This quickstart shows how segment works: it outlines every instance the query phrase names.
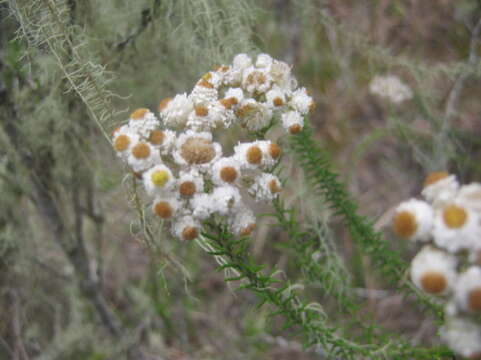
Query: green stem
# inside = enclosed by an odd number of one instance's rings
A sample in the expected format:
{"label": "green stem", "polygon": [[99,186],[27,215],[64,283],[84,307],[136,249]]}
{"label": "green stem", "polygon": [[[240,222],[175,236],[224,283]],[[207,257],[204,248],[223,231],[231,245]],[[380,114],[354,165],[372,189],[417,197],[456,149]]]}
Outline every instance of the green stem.
{"label": "green stem", "polygon": [[408,266],[398,253],[392,250],[384,237],[375,230],[371,222],[366,218],[358,214],[357,204],[351,198],[344,185],[338,178],[338,174],[332,171],[328,155],[322,150],[314,139],[312,131],[307,122],[302,132],[292,137],[291,148],[299,164],[303,169],[314,193],[323,198],[335,216],[339,216],[347,227],[352,239],[362,252],[370,256],[374,266],[384,278],[394,284],[398,284],[400,288],[408,293],[415,293],[420,302],[433,312],[439,319],[443,319],[443,311],[440,305],[432,302],[430,298],[416,290],[412,284],[405,279],[406,270]]}
{"label": "green stem", "polygon": [[204,228],[206,231],[200,241],[203,249],[213,249],[206,251],[211,255],[215,256],[220,264],[219,270],[233,270],[235,276],[225,281],[241,281],[240,288],[252,291],[260,300],[260,305],[269,304],[275,307],[270,316],[282,315],[286,320],[284,328],[293,328],[303,337],[305,346],[315,348],[329,357],[347,359],[357,359],[361,358],[376,359],[441,359],[451,355],[450,351],[444,348],[426,349],[413,347],[407,343],[387,341],[380,345],[374,344],[359,344],[343,337],[338,334],[338,328],[327,325],[328,317],[319,303],[306,303],[300,299],[295,290],[299,286],[286,282],[282,282],[274,276],[279,272],[275,270],[265,274],[264,267],[257,264],[248,254],[248,242],[246,238],[237,239],[223,226],[211,221],[206,223]]}

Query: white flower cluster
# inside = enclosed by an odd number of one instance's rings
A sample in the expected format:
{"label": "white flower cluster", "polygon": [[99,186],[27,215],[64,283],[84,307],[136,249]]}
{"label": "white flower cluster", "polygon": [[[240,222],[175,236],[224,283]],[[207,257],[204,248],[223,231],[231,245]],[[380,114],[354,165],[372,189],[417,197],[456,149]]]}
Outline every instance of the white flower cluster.
{"label": "white flower cluster", "polygon": [[397,77],[392,75],[386,76],[377,76],[372,79],[370,85],[370,92],[374,95],[386,98],[390,101],[396,104],[402,103],[403,101],[411,99],[413,95],[411,89],[405,84]]}
{"label": "white flower cluster", "polygon": [[233,148],[233,154],[226,156],[222,145],[213,139],[212,130],[239,125],[252,133],[271,127],[278,119],[289,134],[297,134],[304,126],[304,117],[315,104],[304,88],[297,88],[297,83],[291,72],[290,66],[265,54],[259,54],[255,62],[245,54],[238,54],[230,66],[222,66],[205,74],[197,83],[190,94],[181,94],[161,101],[159,107],[160,120],[147,109],[138,109],[131,114],[128,123],[117,129],[113,136],[113,146],[119,157],[124,160],[144,185],[146,191],[153,199],[153,212],[162,219],[171,221],[173,235],[183,240],[194,240],[200,233],[202,221],[215,214],[224,217],[232,232],[238,236],[248,236],[255,228],[256,220],[253,212],[245,204],[240,191],[243,187],[257,201],[271,201],[281,192],[281,182],[271,172],[280,158],[281,150],[277,143],[267,140],[239,143]]}
{"label": "white flower cluster", "polygon": [[393,230],[400,237],[426,244],[413,259],[411,265],[411,278],[414,284],[425,292],[439,296],[446,301],[446,312],[448,319],[442,330],[442,337],[454,351],[465,357],[473,358],[481,355],[481,324],[476,321],[481,312],[481,183],[475,183],[461,186],[455,176],[444,172],[434,172],[426,178],[422,192],[424,200],[412,199],[402,203],[397,207],[393,220]]}

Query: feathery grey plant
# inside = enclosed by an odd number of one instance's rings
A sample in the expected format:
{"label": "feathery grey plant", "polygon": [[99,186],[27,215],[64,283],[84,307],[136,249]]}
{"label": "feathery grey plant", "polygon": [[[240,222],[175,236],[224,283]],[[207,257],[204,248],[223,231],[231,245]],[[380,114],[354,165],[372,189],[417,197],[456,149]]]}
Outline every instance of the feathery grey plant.
{"label": "feathery grey plant", "polygon": [[12,14],[16,16],[20,26],[18,35],[21,40],[25,39],[29,45],[26,52],[46,46],[54,57],[68,84],[67,91],[75,92],[84,104],[90,116],[96,123],[106,138],[111,140],[104,129],[108,127],[109,123],[118,112],[113,108],[112,99],[115,95],[108,88],[111,79],[103,66],[95,62],[95,56],[89,51],[88,42],[78,25],[71,23],[72,12],[67,1],[39,0],[31,1],[9,1]]}

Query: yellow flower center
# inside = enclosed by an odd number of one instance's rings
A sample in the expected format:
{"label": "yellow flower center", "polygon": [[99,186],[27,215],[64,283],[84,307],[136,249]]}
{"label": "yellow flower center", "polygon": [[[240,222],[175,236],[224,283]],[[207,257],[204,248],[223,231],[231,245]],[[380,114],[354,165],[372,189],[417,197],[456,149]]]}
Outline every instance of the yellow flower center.
{"label": "yellow flower center", "polygon": [[426,178],[424,182],[424,187],[426,187],[435,183],[449,176],[449,173],[448,173],[444,171],[439,171],[441,172],[433,172],[429,174]]}
{"label": "yellow flower center", "polygon": [[207,116],[209,111],[208,111],[207,107],[203,106],[196,106],[195,109],[195,114],[198,116],[203,117]]}
{"label": "yellow flower center", "polygon": [[294,124],[292,125],[291,125],[288,129],[291,134],[295,134],[299,133],[302,129],[302,127],[298,124]]}
{"label": "yellow flower center", "polygon": [[401,211],[395,215],[393,223],[393,229],[395,234],[400,237],[408,238],[415,234],[418,226],[416,220],[415,216],[410,212],[406,211]]}
{"label": "yellow flower center", "polygon": [[270,181],[268,185],[270,192],[274,194],[280,192],[281,190],[281,189],[277,180],[274,179]]}
{"label": "yellow flower center", "polygon": [[224,181],[228,183],[231,183],[235,181],[237,177],[237,171],[234,167],[228,166],[224,167],[220,170],[220,178]]}
{"label": "yellow flower center", "polygon": [[161,201],[154,205],[154,211],[156,215],[163,219],[167,219],[172,217],[173,213],[173,210],[171,206],[168,202],[165,201]]}
{"label": "yellow flower center", "polygon": [[154,171],[151,175],[151,180],[154,185],[158,187],[164,187],[167,182],[168,182],[169,178],[169,173],[165,170],[157,170],[159,171]]}
{"label": "yellow flower center", "polygon": [[215,68],[215,71],[220,72],[226,72],[230,69],[229,68],[228,66],[219,66]]}
{"label": "yellow flower center", "polygon": [[447,285],[447,281],[446,277],[442,273],[435,271],[428,271],[422,275],[421,279],[421,285],[423,290],[429,293],[434,294],[438,294],[442,292],[446,289]]}
{"label": "yellow flower center", "polygon": [[245,118],[251,114],[256,110],[255,106],[251,104],[246,104],[237,109],[236,114],[237,116],[241,118]]}
{"label": "yellow flower center", "polygon": [[469,308],[474,311],[481,311],[481,287],[477,287],[470,292],[468,298]]}
{"label": "yellow flower center", "polygon": [[198,85],[202,87],[203,87],[207,88],[212,89],[214,88],[213,84],[212,84],[208,81],[204,79],[202,79],[196,84]]}
{"label": "yellow flower center", "polygon": [[137,120],[142,119],[149,110],[145,108],[138,108],[140,109],[136,109],[135,111],[131,113],[130,118]]}
{"label": "yellow flower center", "polygon": [[114,144],[114,149],[119,152],[123,151],[127,149],[130,143],[130,140],[128,136],[127,135],[121,134],[115,139]]}
{"label": "yellow flower center", "polygon": [[282,106],[284,103],[283,99],[279,97],[277,97],[273,99],[273,104],[278,107],[278,106]]}
{"label": "yellow flower center", "polygon": [[219,100],[219,101],[226,109],[230,109],[233,107],[231,106],[237,105],[238,102],[237,99],[238,98],[232,97],[228,98],[224,98]]}
{"label": "yellow flower center", "polygon": [[263,157],[261,149],[257,146],[252,146],[247,150],[246,154],[247,162],[249,162],[251,164],[260,164],[262,160],[262,156]]}
{"label": "yellow flower center", "polygon": [[179,185],[179,193],[183,196],[189,197],[195,194],[196,190],[196,186],[194,182],[190,181],[185,181]]}
{"label": "yellow flower center", "polygon": [[152,130],[150,134],[149,135],[149,142],[155,145],[160,145],[163,143],[165,136],[165,134],[160,130]]}
{"label": "yellow flower center", "polygon": [[185,159],[187,163],[192,164],[204,164],[210,162],[214,158],[216,154],[214,146],[213,147],[212,142],[206,139],[198,137],[191,137],[185,141],[180,150],[181,156]]}
{"label": "yellow flower center", "polygon": [[458,206],[453,204],[448,206],[444,208],[443,213],[443,220],[447,227],[452,228],[459,228],[463,226],[466,222],[468,217],[466,210]]}
{"label": "yellow flower center", "polygon": [[135,158],[140,159],[145,159],[149,157],[150,155],[150,147],[145,143],[139,143],[132,148],[132,153]]}
{"label": "yellow flower center", "polygon": [[188,226],[189,227],[185,227],[182,232],[182,238],[185,240],[191,240],[195,239],[198,235],[198,230],[196,227]]}
{"label": "yellow flower center", "polygon": [[251,235],[251,233],[255,230],[256,226],[255,222],[250,224],[241,229],[239,235],[242,236],[247,236]]}
{"label": "yellow flower center", "polygon": [[168,105],[172,100],[173,99],[169,97],[160,101],[158,108],[159,112],[162,112]]}
{"label": "yellow flower center", "polygon": [[274,159],[276,159],[280,156],[281,152],[281,148],[275,143],[271,143],[269,146],[269,152],[270,156]]}

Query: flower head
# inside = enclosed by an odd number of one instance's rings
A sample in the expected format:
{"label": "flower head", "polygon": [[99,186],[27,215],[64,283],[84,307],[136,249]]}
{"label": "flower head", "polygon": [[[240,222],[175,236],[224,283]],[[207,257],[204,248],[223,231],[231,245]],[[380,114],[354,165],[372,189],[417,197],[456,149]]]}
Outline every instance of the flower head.
{"label": "flower head", "polygon": [[249,190],[249,193],[254,196],[257,201],[272,201],[279,194],[282,189],[282,186],[278,178],[274,175],[268,173],[264,173],[257,177],[254,183]]}
{"label": "flower head", "polygon": [[212,163],[221,156],[221,150],[220,145],[212,142],[212,135],[207,132],[200,132],[188,131],[180,135],[176,144],[176,149],[173,154],[174,159],[179,165],[188,166],[198,166],[205,165],[199,168],[205,169]]}
{"label": "flower head", "polygon": [[295,111],[289,111],[289,112],[282,114],[282,119],[281,117],[283,127],[291,134],[295,134],[299,133],[302,129],[304,125],[304,121],[302,116],[299,112]]}
{"label": "flower head", "polygon": [[446,172],[434,172],[427,176],[424,182],[424,187],[421,193],[426,200],[432,203],[436,208],[451,201],[456,195],[459,188],[459,184],[454,175],[450,175]]}
{"label": "flower head", "polygon": [[457,263],[455,258],[451,255],[442,251],[426,246],[416,255],[411,264],[411,279],[417,287],[428,293],[439,295],[447,292],[453,287],[456,276],[456,267]]}
{"label": "flower head", "polygon": [[303,115],[306,115],[311,110],[314,108],[315,104],[313,100],[307,93],[306,89],[304,88],[300,88],[293,93],[290,103],[291,107],[296,111]]}
{"label": "flower head", "polygon": [[176,236],[178,238],[185,241],[189,241],[193,240],[199,236],[201,227],[199,222],[191,216],[185,216],[176,220],[173,224],[173,232]]}
{"label": "flower head", "polygon": [[231,230],[235,235],[240,236],[248,236],[252,234],[256,227],[256,219],[253,213],[249,208],[245,207],[241,207],[235,216],[231,217],[229,225]]}
{"label": "flower head", "polygon": [[241,172],[241,165],[239,161],[233,157],[228,158],[222,158],[217,161],[213,166],[212,173],[212,178],[215,184],[220,185],[233,184],[240,179]]}
{"label": "flower head", "polygon": [[152,195],[165,193],[172,190],[175,183],[175,179],[170,169],[164,165],[161,164],[154,166],[148,170],[143,174],[143,180],[145,188],[148,194]]}
{"label": "flower head", "polygon": [[411,99],[413,95],[411,90],[408,86],[401,82],[399,78],[392,75],[386,76],[377,76],[371,81],[370,86],[370,92],[375,95],[385,98],[394,103],[398,104],[404,101]]}
{"label": "flower head", "polygon": [[203,192],[204,188],[204,181],[202,175],[198,171],[194,170],[190,170],[185,172],[181,172],[178,181],[178,191],[180,196],[186,198],[191,198],[194,194],[198,193]]}
{"label": "flower head", "polygon": [[[259,54],[254,62],[248,54],[237,54],[230,65],[223,65],[206,73],[198,80],[190,93],[179,94],[160,101],[158,108],[160,122],[148,108],[137,109],[130,115],[127,123],[114,131],[112,140],[114,149],[120,158],[130,166],[136,179],[141,180],[147,193],[153,200],[152,211],[160,219],[171,222],[171,233],[180,240],[192,240],[200,235],[202,222],[213,216],[215,220],[222,219],[236,236],[248,236],[254,231],[256,222],[254,212],[246,206],[243,197],[249,192],[256,200],[271,201],[282,192],[281,182],[272,172],[281,158],[281,148],[277,143],[264,139],[264,133],[277,125],[277,119],[281,119],[282,125],[290,134],[298,133],[304,125],[304,117],[314,105],[305,88],[297,89],[297,82],[291,72],[291,66],[266,54]],[[250,142],[237,142],[233,155],[223,156],[224,148],[214,137],[220,130],[236,126],[232,136],[243,133],[256,139]]]}
{"label": "flower head", "polygon": [[441,337],[448,345],[455,352],[469,359],[477,359],[481,354],[481,329],[477,323],[466,318],[452,317],[453,318],[448,318],[441,330]]}
{"label": "flower head", "polygon": [[394,233],[400,237],[412,240],[417,240],[424,241],[429,240],[433,224],[434,213],[430,205],[426,202],[414,199],[404,202],[397,207],[393,220],[393,227]]}
{"label": "flower head", "polygon": [[440,247],[452,252],[456,252],[463,249],[468,249],[478,242],[481,234],[480,216],[468,207],[460,200],[447,204],[436,211],[434,221],[433,235],[435,244]]}
{"label": "flower head", "polygon": [[187,121],[189,115],[193,109],[194,105],[191,99],[185,94],[178,94],[173,99],[163,100],[160,102],[159,109],[160,116],[166,126],[170,127],[175,129],[184,127]]}
{"label": "flower head", "polygon": [[155,198],[152,206],[153,212],[160,218],[164,220],[169,220],[173,218],[178,210],[181,206],[180,201],[176,197],[170,196],[159,196]]}
{"label": "flower head", "polygon": [[138,141],[135,143],[133,143],[130,149],[127,161],[132,170],[136,172],[142,172],[150,168],[161,161],[159,152],[147,141]]}
{"label": "flower head", "polygon": [[457,304],[462,310],[467,311],[481,313],[481,269],[477,266],[472,266],[464,272],[460,274],[456,283],[455,292],[455,299]]}

